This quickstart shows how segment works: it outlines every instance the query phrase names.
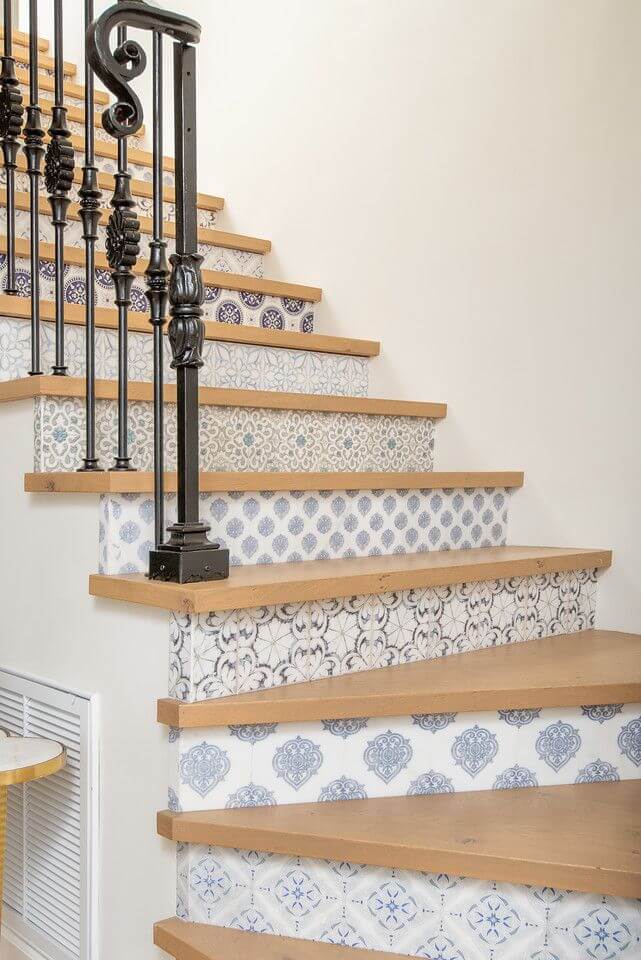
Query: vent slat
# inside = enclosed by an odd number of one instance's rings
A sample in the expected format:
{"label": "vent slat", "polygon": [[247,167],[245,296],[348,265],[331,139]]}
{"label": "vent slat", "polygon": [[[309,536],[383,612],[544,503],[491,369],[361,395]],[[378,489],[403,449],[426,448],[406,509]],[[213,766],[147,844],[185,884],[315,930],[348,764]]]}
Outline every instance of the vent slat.
{"label": "vent slat", "polygon": [[45,874],[34,869],[27,885],[27,897],[29,901],[36,893],[44,898],[44,902],[58,905],[56,912],[60,912],[60,916],[65,916],[71,927],[79,928],[78,914],[80,902],[80,892],[60,888],[54,876],[53,880],[51,874]]}

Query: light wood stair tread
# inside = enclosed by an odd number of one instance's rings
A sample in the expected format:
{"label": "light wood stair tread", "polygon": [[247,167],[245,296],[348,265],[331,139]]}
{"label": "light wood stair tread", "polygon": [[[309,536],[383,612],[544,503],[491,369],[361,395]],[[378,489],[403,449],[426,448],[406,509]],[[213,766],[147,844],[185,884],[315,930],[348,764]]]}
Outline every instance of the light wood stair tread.
{"label": "light wood stair tread", "polygon": [[[84,101],[85,93],[85,87],[70,80],[65,75],[64,82],[64,96],[79,100]],[[39,74],[38,81],[38,86],[39,90],[44,90],[51,93],[55,93],[55,84],[54,77],[44,74]],[[108,105],[110,101],[109,95],[102,90],[96,89],[94,95],[96,105]],[[16,67],[16,76],[22,86],[29,86],[29,72],[27,69]]]}
{"label": "light wood stair tread", "polygon": [[[374,357],[380,354],[380,342],[363,340],[296,331],[282,331],[245,324],[238,325],[205,320],[205,339],[233,343],[361,357]],[[10,296],[0,292],[0,315],[20,319],[30,319],[30,298]],[[101,328],[118,329],[117,312],[115,308],[96,307],[96,325]],[[129,311],[128,330],[148,334],[152,333],[148,313]],[[85,306],[81,304],[65,304],[65,323],[85,326]],[[40,315],[42,320],[55,321],[55,303],[49,300],[40,300]]]}
{"label": "light wood stair tread", "polygon": [[[29,43],[28,38],[21,40],[17,38],[14,31],[13,36],[12,55],[16,63],[27,64],[27,69],[30,61]],[[50,56],[41,48],[40,43],[38,44],[40,52],[38,59],[38,69],[54,71],[55,67],[55,61],[54,57]],[[63,73],[65,77],[75,77],[77,73],[77,65],[68,61],[63,61]]]}
{"label": "light wood stair tread", "polygon": [[[105,140],[95,139],[95,150],[96,156],[116,160],[118,155],[118,144],[115,139]],[[149,167],[153,167],[153,156],[152,152],[130,145],[128,152],[129,163]],[[70,138],[74,149],[80,154],[84,155],[85,139],[83,135],[73,133]],[[164,156],[163,161],[163,171],[173,173],[175,169],[175,162],[172,157]]]}
{"label": "light wood stair tread", "polygon": [[[30,33],[14,30],[12,32],[12,42],[28,47],[30,40]],[[45,38],[38,38],[37,42],[39,50],[44,52],[48,51],[50,45],[48,40]],[[4,29],[0,26],[0,39],[4,39],[5,34]]]}
{"label": "light wood stair tread", "polygon": [[[373,415],[419,417],[439,419],[446,416],[446,404],[371,398],[249,390],[199,386],[199,402],[204,405],[225,406],[236,406],[256,408],[302,410],[322,412],[337,412]],[[0,403],[39,396],[84,397],[86,392],[85,379],[80,377],[43,375],[0,382]],[[152,382],[130,380],[128,386],[129,401],[153,401],[153,386]],[[117,399],[117,380],[96,380],[96,399]],[[176,384],[165,384],[165,402],[176,402]]]}
{"label": "light wood stair tread", "polygon": [[[250,291],[278,297],[290,297],[309,302],[319,302],[322,297],[322,290],[318,288],[265,278],[258,278],[239,274],[203,269],[202,274],[203,283],[208,286],[238,291]],[[65,246],[64,251],[65,264],[84,266],[84,247]],[[30,255],[30,241],[25,238],[16,238],[15,248],[17,257],[29,259]],[[40,260],[55,261],[55,248],[53,243],[40,242]],[[137,276],[144,276],[148,260],[142,256],[131,270]],[[98,268],[109,269],[105,252],[96,251],[96,264]],[[7,237],[3,234],[0,238],[0,252],[7,252]]]}
{"label": "light wood stair tread", "polygon": [[424,554],[384,556],[231,567],[229,579],[221,581],[188,584],[162,583],[137,574],[112,576],[97,574],[90,576],[89,589],[93,596],[140,604],[187,613],[250,608],[349,596],[369,595],[417,588],[583,569],[599,569],[611,566],[611,551],[544,547],[510,546],[434,552]]}
{"label": "light wood stair tread", "polygon": [[487,880],[534,885],[636,898],[641,897],[641,780],[494,791],[476,791],[442,795],[299,804],[175,814],[165,810],[158,815],[159,834],[176,841],[358,863],[383,867],[451,874]]}
{"label": "light wood stair tread", "polygon": [[[201,193],[197,193],[197,205],[199,209],[217,212],[223,209],[224,203],[223,198]],[[153,187],[151,182],[134,178],[130,183],[132,195],[151,199],[153,195]],[[100,189],[107,192],[109,197],[114,187],[114,180],[113,173],[98,171],[98,181]],[[80,157],[76,157],[76,165],[74,171],[74,182],[79,186],[82,181],[82,166]],[[173,187],[163,186],[163,200],[168,203],[173,203],[175,199],[175,192]],[[17,160],[17,168],[22,172],[26,171],[26,161],[24,153],[20,150]]]}
{"label": "light wood stair tread", "polygon": [[214,727],[235,724],[287,723],[359,717],[394,717],[430,713],[467,712],[641,702],[641,636],[605,630],[591,630],[516,643],[448,657],[283,686],[257,692],[191,703],[168,698],[158,700],[157,721],[178,728]]}
{"label": "light wood stair tread", "polygon": [[[198,227],[198,243],[258,254],[268,254],[271,250],[271,241],[214,229]],[[15,197],[16,209],[24,211],[30,211],[30,195],[24,191],[16,191]],[[142,233],[151,236],[153,232],[153,223],[150,217],[138,215]],[[50,203],[47,196],[41,194],[39,205],[40,214],[51,219]],[[176,222],[165,222],[163,228],[165,239],[176,239]],[[79,203],[73,203],[69,205],[68,218],[81,222]],[[106,207],[101,213],[100,225],[104,227],[108,222],[111,211]],[[6,189],[0,189],[0,206],[6,206]],[[141,259],[145,259],[147,252],[144,241],[141,245]],[[110,202],[107,194],[103,199],[103,203]]]}
{"label": "light wood stair tread", "polygon": [[[419,472],[415,473],[375,472],[322,473],[300,472],[223,472],[200,472],[200,492],[266,491],[375,490],[387,489],[404,490],[495,488],[500,487],[511,488],[523,486],[523,472]],[[154,489],[153,474],[149,472],[124,472],[104,470],[100,472],[45,472],[25,474],[25,493],[152,493]],[[176,492],[177,473],[165,473],[165,488],[167,492]]]}
{"label": "light wood stair tread", "polygon": [[[84,125],[85,121],[85,112],[84,107],[69,103],[66,104],[67,116],[67,120]],[[52,115],[52,109],[54,104],[53,100],[44,97],[39,99],[39,104],[42,114],[48,118]],[[93,125],[98,128],[103,128],[102,119],[102,112],[95,109],[93,119]],[[144,138],[146,132],[144,123],[138,131],[136,135],[138,139]],[[26,100],[23,96],[23,104],[26,108]],[[45,129],[49,123],[44,123]]]}
{"label": "light wood stair tread", "polygon": [[291,938],[215,926],[210,924],[194,924],[174,917],[154,924],[154,944],[178,960],[230,960],[235,957],[241,957],[245,960],[316,960],[407,960],[396,954],[348,947],[322,942]]}

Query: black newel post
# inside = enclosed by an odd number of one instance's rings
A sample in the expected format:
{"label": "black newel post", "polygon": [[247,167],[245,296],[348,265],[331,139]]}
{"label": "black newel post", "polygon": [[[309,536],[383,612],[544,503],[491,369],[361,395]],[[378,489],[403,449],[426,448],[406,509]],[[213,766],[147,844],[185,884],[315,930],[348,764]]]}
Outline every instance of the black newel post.
{"label": "black newel post", "polygon": [[7,259],[7,273],[5,287],[5,293],[13,295],[17,295],[15,268],[15,174],[19,144],[17,138],[21,133],[23,114],[22,97],[15,71],[15,61],[12,55],[13,26],[11,0],[4,0],[4,51],[0,76],[0,137],[2,144],[6,181]]}
{"label": "black newel post", "polygon": [[30,185],[30,244],[31,266],[31,364],[30,375],[42,375],[41,364],[40,335],[40,249],[39,226],[40,179],[44,154],[44,134],[39,103],[38,76],[39,53],[38,46],[38,9],[37,0],[29,0],[29,13],[30,101],[26,113],[26,120],[24,128],[24,148]]}
{"label": "black newel post", "polygon": [[[151,7],[140,0],[126,0],[108,9],[90,28],[87,40],[88,56],[96,73],[117,98],[117,102],[103,113],[103,123],[108,133],[120,138],[135,134],[142,124],[142,105],[129,84],[146,68],[143,50],[132,40],[112,52],[109,43],[113,30],[126,25],[168,34],[174,39],[175,138],[176,152],[176,252],[170,259],[172,269],[169,283],[170,315],[169,334],[172,351],[172,366],[177,370],[177,431],[178,513],[177,522],[168,528],[169,539],[150,554],[150,578],[184,583],[225,578],[229,575],[229,553],[206,538],[210,527],[199,518],[199,441],[198,372],[202,362],[204,327],[202,316],[203,288],[200,265],[202,258],[197,252],[196,101],[195,44],[200,40],[200,27],[196,22],[176,13]],[[152,318],[159,327],[163,308],[162,273],[162,249],[152,244],[151,261],[147,275],[151,292]],[[162,435],[157,432],[155,438],[155,464],[162,463]],[[155,212],[163,213],[156,194],[163,188],[157,176],[154,184]],[[160,383],[155,383],[154,396],[162,396]],[[156,221],[153,239],[161,243]]]}

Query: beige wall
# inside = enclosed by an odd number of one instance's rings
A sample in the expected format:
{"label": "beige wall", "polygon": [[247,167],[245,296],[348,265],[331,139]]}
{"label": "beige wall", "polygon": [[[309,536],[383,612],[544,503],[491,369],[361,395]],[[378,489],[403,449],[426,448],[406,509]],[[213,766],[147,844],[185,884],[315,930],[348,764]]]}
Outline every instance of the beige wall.
{"label": "beige wall", "polygon": [[200,64],[200,188],[227,197],[227,226],[273,239],[275,252],[269,270],[288,279],[322,284],[325,293],[318,326],[338,334],[381,338],[384,355],[375,363],[374,389],[382,396],[449,401],[451,414],[437,436],[437,468],[525,468],[527,479],[513,506],[512,540],[521,542],[613,547],[616,566],[603,580],[600,620],[602,625],[641,630],[641,598],[636,584],[641,552],[640,330],[641,308],[641,4],[636,0],[322,0],[193,0],[185,6],[205,27]]}

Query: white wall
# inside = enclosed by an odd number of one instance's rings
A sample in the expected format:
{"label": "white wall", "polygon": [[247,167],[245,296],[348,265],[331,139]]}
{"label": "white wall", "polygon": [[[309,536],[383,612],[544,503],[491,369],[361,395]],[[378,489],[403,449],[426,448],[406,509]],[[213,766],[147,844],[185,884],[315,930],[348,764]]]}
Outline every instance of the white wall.
{"label": "white wall", "polygon": [[200,69],[200,189],[226,197],[228,227],[274,240],[270,274],[324,286],[319,326],[325,332],[382,339],[383,353],[374,366],[374,389],[382,396],[449,401],[450,414],[437,436],[437,468],[524,468],[527,485],[513,503],[512,542],[613,547],[616,565],[602,580],[600,623],[604,626],[641,630],[641,593],[636,587],[641,558],[640,326],[641,306],[641,6],[637,0],[376,0],[191,0],[182,7],[204,24]]}

